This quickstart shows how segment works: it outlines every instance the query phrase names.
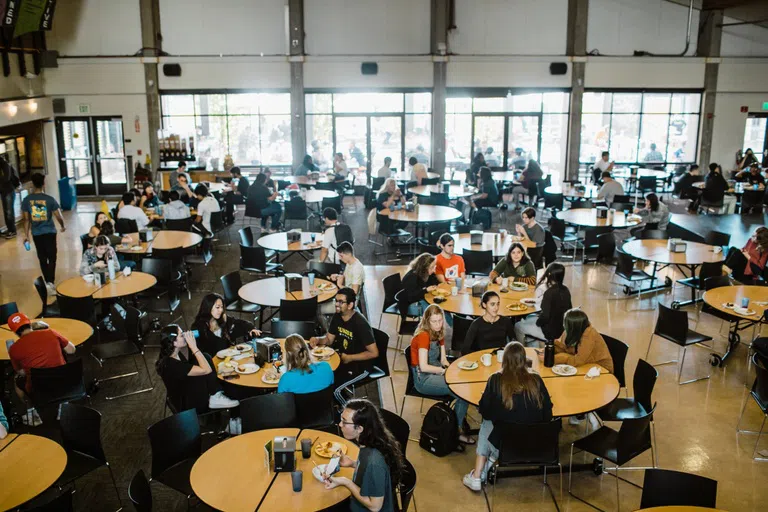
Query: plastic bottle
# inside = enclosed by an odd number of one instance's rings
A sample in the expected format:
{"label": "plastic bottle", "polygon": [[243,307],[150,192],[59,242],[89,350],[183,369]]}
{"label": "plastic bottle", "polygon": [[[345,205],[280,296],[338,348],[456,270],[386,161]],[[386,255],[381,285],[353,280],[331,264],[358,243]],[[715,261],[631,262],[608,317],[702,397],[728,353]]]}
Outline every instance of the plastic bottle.
{"label": "plastic bottle", "polygon": [[110,281],[114,280],[115,278],[115,261],[110,257],[107,262],[108,273]]}

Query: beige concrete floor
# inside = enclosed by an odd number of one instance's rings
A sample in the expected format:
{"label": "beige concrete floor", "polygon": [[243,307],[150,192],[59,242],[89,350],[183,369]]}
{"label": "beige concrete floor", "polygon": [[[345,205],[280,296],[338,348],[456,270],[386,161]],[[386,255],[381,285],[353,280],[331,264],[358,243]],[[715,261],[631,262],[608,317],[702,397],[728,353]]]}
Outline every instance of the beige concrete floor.
{"label": "beige concrete floor", "polygon": [[[712,379],[683,386],[677,386],[675,365],[661,366],[653,398],[657,401],[656,426],[660,467],[696,473],[718,480],[718,508],[733,511],[764,510],[768,497],[768,463],[754,462],[751,458],[755,435],[737,435],[735,426],[748,389],[744,388],[746,348],[741,346],[723,369],[712,369]],[[599,330],[625,341],[630,347],[626,367],[629,386],[638,358],[644,356],[655,319],[654,305],[658,300],[671,301],[671,292],[636,300],[607,294],[612,271],[609,267],[567,264],[567,280],[575,304],[582,307]],[[430,455],[411,442],[406,453],[418,472],[416,501],[420,510],[483,510],[486,505],[482,494],[472,492],[462,485],[461,478],[473,466],[474,450],[439,458]],[[21,236],[14,241],[0,241],[0,301],[16,300],[23,311],[35,315],[41,308],[31,281],[40,274],[34,250],[29,254],[24,250]],[[540,477],[503,479],[497,486],[494,510],[553,510],[553,505]],[[57,282],[77,274],[81,251],[79,236],[91,225],[96,204],[80,203],[77,212],[65,212],[68,231],[58,236],[59,252]],[[615,511],[615,480],[609,476],[598,477],[587,472],[574,474],[574,490],[603,508]],[[378,324],[382,295],[380,280],[403,267],[367,266],[367,288],[372,325]],[[562,510],[591,510],[567,495],[567,468],[569,443],[583,434],[583,429],[570,426],[565,422],[561,438],[565,490]],[[724,350],[726,327],[720,331],[721,322],[688,306],[690,327],[715,336],[719,351]],[[708,351],[694,349],[686,359],[685,376],[709,372]],[[676,345],[657,339],[649,359],[652,363],[675,358]],[[634,510],[639,506],[640,490],[621,482],[621,510]],[[421,423],[418,399],[408,398],[404,415],[411,425],[412,437],[417,437]],[[762,418],[756,406],[750,400],[744,422],[751,428],[758,427]],[[405,386],[405,373],[397,372],[394,377],[398,406]],[[381,386],[383,405],[394,411],[389,383]],[[395,344],[395,319],[386,316],[381,327],[392,335],[391,346]],[[650,454],[642,454],[635,465],[650,466]],[[627,472],[632,481],[642,484],[642,472]],[[674,288],[675,297],[687,298],[688,289]],[[558,494],[558,480],[556,475],[549,480]],[[478,419],[476,408],[469,413]],[[751,338],[751,331],[746,331],[744,338]],[[768,449],[768,439],[764,439],[764,449]],[[613,294],[621,291],[613,286]]]}

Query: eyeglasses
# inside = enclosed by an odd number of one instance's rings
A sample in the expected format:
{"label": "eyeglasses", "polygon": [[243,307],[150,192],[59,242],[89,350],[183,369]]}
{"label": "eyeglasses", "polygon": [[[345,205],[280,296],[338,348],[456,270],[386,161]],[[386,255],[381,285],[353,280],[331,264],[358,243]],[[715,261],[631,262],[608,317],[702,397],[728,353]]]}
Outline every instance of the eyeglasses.
{"label": "eyeglasses", "polygon": [[336,305],[345,305],[350,303],[346,301],[342,301],[337,299],[336,301]]}
{"label": "eyeglasses", "polygon": [[340,424],[345,425],[357,425],[353,422],[345,421],[342,417],[340,420]]}

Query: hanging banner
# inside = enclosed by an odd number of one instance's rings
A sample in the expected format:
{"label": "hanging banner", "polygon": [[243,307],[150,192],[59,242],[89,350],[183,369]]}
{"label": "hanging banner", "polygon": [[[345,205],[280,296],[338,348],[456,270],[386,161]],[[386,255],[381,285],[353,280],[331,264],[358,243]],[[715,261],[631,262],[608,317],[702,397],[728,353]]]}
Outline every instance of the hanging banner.
{"label": "hanging banner", "polygon": [[[18,18],[13,34],[14,38],[18,37],[27,33],[38,31],[42,22],[42,18],[49,0],[24,0],[20,6]],[[19,0],[8,0],[9,4],[13,1]]]}
{"label": "hanging banner", "polygon": [[21,0],[0,0],[0,15],[2,15],[2,19],[0,21],[0,25],[8,37],[11,37],[19,17],[19,9]]}
{"label": "hanging banner", "polygon": [[39,30],[45,30],[50,31],[52,28],[52,24],[54,12],[56,4],[56,0],[47,0],[46,4],[40,23]]}

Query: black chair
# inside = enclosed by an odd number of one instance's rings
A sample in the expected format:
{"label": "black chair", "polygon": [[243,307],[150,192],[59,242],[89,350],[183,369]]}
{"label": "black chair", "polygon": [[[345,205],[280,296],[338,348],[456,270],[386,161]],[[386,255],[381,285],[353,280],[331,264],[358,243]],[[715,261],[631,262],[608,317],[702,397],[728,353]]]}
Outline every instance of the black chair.
{"label": "black chair", "polygon": [[645,229],[636,234],[636,238],[642,240],[665,240],[669,239],[669,235],[666,230],[652,229]]}
{"label": "black chair", "polygon": [[191,231],[194,221],[195,220],[191,217],[180,219],[165,219],[165,227],[167,230],[184,231]]}
{"label": "black chair", "polygon": [[[678,384],[686,384],[711,378],[709,374],[705,377],[696,378],[683,382],[680,381],[686,353],[688,347],[694,345],[699,345],[705,342],[712,340],[712,337],[693,331],[688,328],[688,316],[685,311],[675,310],[659,303],[659,312],[654,330],[650,338],[648,347],[645,358],[647,361],[650,351],[652,342],[654,336],[658,336],[670,341],[683,348],[683,355],[679,365],[678,378]],[[676,363],[677,359],[658,364],[653,366],[672,363]]]}
{"label": "black chair", "polygon": [[34,282],[34,286],[42,302],[42,309],[39,317],[56,317],[61,315],[57,301],[48,305],[48,292],[43,276],[38,276]]}
{"label": "black chair", "polygon": [[242,433],[275,428],[282,428],[297,427],[298,421],[294,393],[274,393],[249,398],[240,401],[240,412],[242,423]]}
{"label": "black chair", "polygon": [[57,484],[60,488],[103,466],[108,468],[119,503],[121,503],[120,496],[112,469],[104,452],[100,435],[101,421],[101,413],[89,407],[69,403],[65,403],[61,405],[59,422],[62,439],[62,444],[67,454],[67,462],[63,474],[57,479]]}
{"label": "black chair", "polygon": [[716,231],[709,231],[705,237],[704,242],[705,244],[715,246],[719,246],[725,249],[729,246],[730,242],[731,235],[727,233],[724,233]]}
{"label": "black chair", "polygon": [[251,226],[247,226],[239,230],[238,232],[240,239],[240,246],[252,247],[256,245],[255,240]]}
{"label": "black chair", "polygon": [[460,352],[463,356],[475,350],[474,348],[466,345],[465,340],[466,335],[474,319],[472,318],[454,314],[453,317],[453,335],[451,340],[450,351],[453,352]]}
{"label": "black chair", "polygon": [[[649,280],[653,281],[655,278],[644,271],[635,268],[635,260],[628,254],[620,250],[617,254],[617,263],[615,272],[615,276],[629,282],[629,285],[625,285],[625,293],[628,293],[634,282],[640,282]],[[640,292],[643,290],[638,290],[638,299],[640,296]]]}
{"label": "black chair", "polygon": [[15,313],[19,313],[18,307],[16,302],[11,302],[4,304],[0,305],[0,321],[3,324],[7,324],[9,317]]}
{"label": "black chair", "polygon": [[689,287],[692,289],[692,300],[695,300],[696,296],[696,290],[704,290],[704,284],[708,278],[723,276],[723,262],[718,262],[712,263],[706,262],[701,265],[698,276],[693,276],[689,278],[683,279],[676,281],[681,285]]}
{"label": "black chair", "polygon": [[472,231],[477,231],[477,230],[481,231],[485,230],[482,224],[468,224],[464,225],[456,225],[456,234],[468,234]]}
{"label": "black chair", "polygon": [[544,246],[539,247],[530,247],[526,249],[528,255],[534,265],[535,269],[540,269],[544,268],[543,263],[543,258]]}
{"label": "black chair", "polygon": [[637,188],[640,193],[651,192],[656,192],[657,188],[657,178],[654,176],[642,176],[638,178]]}
{"label": "black chair", "polygon": [[562,249],[565,250],[569,244],[575,253],[579,243],[578,237],[574,234],[567,233],[566,228],[566,222],[554,216],[550,220],[550,231],[555,241],[560,242]]}
{"label": "black chair", "polygon": [[271,322],[271,336],[278,339],[287,337],[293,334],[298,334],[307,340],[314,335],[315,322],[301,321],[295,321],[279,320],[273,319]]}
{"label": "black chair", "polygon": [[483,251],[478,251],[465,249],[462,254],[465,263],[466,275],[471,276],[478,276],[476,275],[486,276],[490,274],[494,267],[493,253],[491,250]]}
{"label": "black chair", "polygon": [[581,243],[582,245],[582,261],[587,263],[586,252],[588,250],[599,248],[599,243],[598,236],[603,234],[612,233],[612,228],[607,226],[602,226],[598,227],[592,227],[584,229],[584,237]]}
{"label": "black chair", "polygon": [[406,456],[407,447],[410,434],[410,427],[407,421],[400,416],[382,407],[379,410],[385,425],[392,434],[399,445],[403,456]]}
{"label": "black chair", "polygon": [[615,264],[616,245],[614,236],[612,232],[597,234],[597,253],[595,259],[595,263],[606,263],[610,265]]}
{"label": "black chair", "polygon": [[280,320],[287,321],[306,321],[310,322],[314,321],[317,315],[318,301],[316,296],[309,299],[295,300],[280,300]]}
{"label": "black chair", "polygon": [[150,426],[147,430],[151,447],[151,481],[157,481],[185,495],[188,501],[194,494],[190,482],[190,475],[192,467],[201,454],[201,434],[196,411],[192,408],[163,419]]}
{"label": "black chair", "polygon": [[402,279],[399,273],[395,273],[388,276],[383,279],[382,282],[384,290],[384,295],[382,307],[382,311],[380,317],[378,327],[381,328],[381,322],[385,314],[394,315],[400,315],[395,298],[396,294],[402,289]]}
{"label": "black chair", "polygon": [[218,212],[211,212],[210,220],[211,230],[214,235],[218,235],[222,232],[226,234],[227,238],[227,244],[220,244],[223,246],[227,246],[231,245],[231,240],[229,231],[228,226],[225,224],[223,216],[224,214],[223,210]]}
{"label": "black chair", "polygon": [[589,199],[580,199],[578,200],[574,200],[570,201],[570,209],[590,209],[594,208],[594,203]]}
{"label": "black chair", "polygon": [[296,414],[297,427],[303,429],[333,430],[338,423],[337,416],[334,407],[334,388],[332,385],[324,389],[316,392],[303,394],[293,394]]}
{"label": "black chair", "polygon": [[499,450],[499,457],[492,469],[489,470],[488,481],[492,483],[491,503],[495,505],[495,491],[498,474],[504,470],[525,467],[544,467],[544,483],[549,491],[555,505],[559,508],[554,494],[547,481],[547,466],[558,466],[560,475],[560,498],[562,502],[562,467],[559,454],[559,436],[562,422],[560,418],[555,418],[545,423],[520,424],[506,423],[493,427],[501,430]]}
{"label": "black chair", "polygon": [[602,426],[587,436],[572,443],[570,452],[569,473],[569,493],[580,501],[596,508],[590,503],[576,495],[572,491],[572,468],[574,448],[590,453],[607,461],[612,462],[615,466],[616,487],[617,497],[617,510],[620,510],[619,483],[619,468],[646,451],[652,448],[650,429],[650,423],[655,406],[646,415],[638,418],[623,421],[618,432],[606,426]]}
{"label": "black chair", "polygon": [[378,357],[373,361],[371,369],[366,377],[354,384],[357,386],[365,386],[386,377],[389,377],[393,398],[393,406],[396,407],[396,395],[387,357],[387,350],[389,342],[389,335],[379,329],[373,328],[374,339],[378,350]]}
{"label": "black chair", "polygon": [[144,352],[143,338],[141,334],[140,311],[132,306],[121,306],[127,315],[123,319],[117,304],[113,304],[110,309],[112,324],[120,335],[126,338],[122,340],[106,342],[96,344],[91,351],[91,355],[97,362],[102,369],[105,362],[111,359],[129,357],[134,361],[135,371],[99,379],[95,379],[94,383],[98,385],[103,382],[139,375],[139,368],[136,362],[136,356],[140,356],[143,361],[146,373],[150,383],[150,387],[128,392],[119,395],[106,397],[107,400],[111,400],[148,392],[152,391],[154,388]]}
{"label": "black chair", "polygon": [[22,509],[31,512],[73,512],[74,510],[73,500],[74,490],[66,490],[46,503],[41,505]]}
{"label": "black chair", "polygon": [[149,258],[144,258],[141,263],[141,271],[150,274],[158,280],[154,286],[138,295],[141,304],[140,308],[142,311],[168,314],[172,319],[171,323],[176,320],[183,319],[183,315],[173,318],[174,314],[180,309],[181,302],[180,289],[182,278],[181,273],[175,268],[174,263],[171,259]]}
{"label": "black chair", "polygon": [[82,359],[78,358],[61,366],[46,368],[34,368],[30,370],[32,390],[30,397],[45,422],[44,413],[53,413],[54,418],[57,414],[59,404],[83,399],[88,397],[85,387],[83,376],[83,364]]}
{"label": "black chair", "polygon": [[282,264],[268,262],[267,252],[262,247],[254,246],[246,246],[240,245],[240,269],[249,272],[269,276],[278,275],[282,273]]}
{"label": "black chair", "polygon": [[431,195],[419,200],[424,204],[434,205],[441,206],[450,206],[450,201],[449,194],[445,193],[440,193],[432,192]]}
{"label": "black chair", "polygon": [[[96,326],[97,322],[95,310],[95,301],[92,296],[82,297],[78,298],[59,295],[57,301],[59,308],[61,318],[68,318],[82,321],[92,326]],[[98,329],[96,333],[98,337]]]}
{"label": "black chair", "polygon": [[554,193],[544,192],[544,208],[552,212],[553,210],[562,211],[564,208],[564,198],[562,193]]}
{"label": "black chair", "polygon": [[[331,208],[335,209],[339,216],[343,215],[342,195],[337,195],[339,196],[327,198],[323,198],[321,202],[321,206],[320,210],[321,212],[330,207]],[[335,190],[332,184],[330,190]],[[318,185],[316,188],[321,189]]]}
{"label": "black chair", "polygon": [[678,506],[715,508],[717,495],[717,481],[712,479],[693,474],[663,469],[645,469],[640,508],[645,509],[657,507]]}
{"label": "black chair", "polygon": [[553,236],[552,232],[549,230],[545,230],[545,243],[543,249],[543,257],[545,266],[547,266],[552,262],[556,261],[557,257],[557,245]]}
{"label": "black chair", "polygon": [[152,512],[152,494],[150,485],[143,470],[139,470],[131,480],[128,489],[128,496],[133,505],[136,512]]}
{"label": "black chair", "polygon": [[88,249],[88,245],[91,243],[92,237],[87,233],[80,236],[81,244],[83,253]]}
{"label": "black chair", "polygon": [[758,435],[753,452],[752,456],[754,460],[763,461],[768,460],[766,457],[758,457],[758,447],[766,421],[768,418],[768,370],[758,353],[752,355],[752,363],[755,367],[756,371],[756,376],[750,394],[751,397],[759,407],[764,416],[761,426],[759,431],[740,430],[740,426],[746,407],[749,402],[748,398],[746,399],[737,424],[737,432],[742,433],[757,433]]}
{"label": "black chair", "polygon": [[413,379],[413,374],[411,370],[411,350],[410,346],[403,349],[403,355],[406,361],[408,370],[407,369],[408,374],[406,388],[401,402],[401,406],[399,415],[402,417],[406,397],[412,397],[421,398],[422,406],[423,408],[423,400],[426,399],[441,401],[448,403],[452,401],[451,396],[436,396],[424,394],[416,390]]}
{"label": "black chair", "polygon": [[622,341],[607,335],[600,333],[606,343],[612,359],[614,369],[613,374],[619,383],[620,388],[626,388],[625,371],[625,364],[626,358],[629,348],[627,344]]}
{"label": "black chair", "polygon": [[252,314],[257,315],[261,310],[261,306],[250,303],[241,299],[238,294],[239,289],[243,286],[239,271],[233,271],[221,277],[220,281],[222,285],[226,311]]}
{"label": "black chair", "polygon": [[341,265],[339,264],[311,260],[307,262],[307,270],[304,274],[313,273],[318,277],[325,279],[334,274],[341,274],[342,272]]}
{"label": "black chair", "polygon": [[[203,238],[198,252],[194,254],[189,254],[185,255],[184,260],[185,265],[184,270],[184,274],[189,291],[206,292],[210,291],[216,284],[216,277],[217,273],[215,268],[213,248],[211,239],[207,238]],[[191,271],[196,265],[205,269],[211,269],[211,279],[195,279],[193,283],[201,287],[192,291],[189,281],[189,276]],[[189,268],[190,272],[186,272]]]}
{"label": "black chair", "polygon": [[[400,499],[399,505],[396,498],[394,503],[396,512],[407,512],[415,490],[417,479],[417,475],[412,463],[406,459],[404,462],[405,466],[401,475],[400,481],[395,490],[396,492],[395,496],[399,495]],[[415,499],[414,501],[414,506],[416,507]]]}
{"label": "black chair", "polygon": [[404,290],[400,290],[395,296],[395,298],[400,318],[398,326],[398,336],[395,349],[395,355],[393,359],[392,370],[395,371],[404,371],[396,369],[396,363],[398,354],[402,351],[401,343],[404,336],[413,336],[416,328],[420,320],[422,312],[419,312],[417,319],[409,319],[408,309],[410,305],[403,298],[403,294]]}
{"label": "black chair", "polygon": [[135,233],[139,232],[138,226],[135,220],[122,218],[124,219],[118,219],[115,223],[115,231],[120,235],[125,235],[131,233]]}
{"label": "black chair", "polygon": [[283,217],[286,227],[288,226],[288,221],[293,220],[304,221],[306,224],[306,229],[309,230],[309,214],[307,204],[301,197],[297,196],[292,198],[284,203],[284,213]]}

